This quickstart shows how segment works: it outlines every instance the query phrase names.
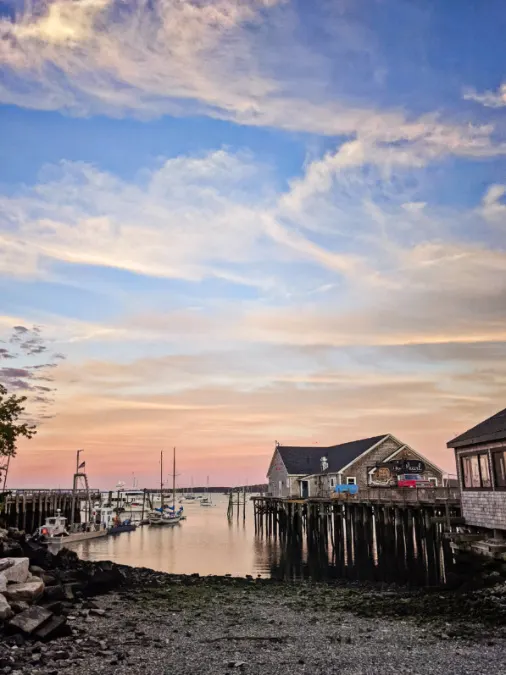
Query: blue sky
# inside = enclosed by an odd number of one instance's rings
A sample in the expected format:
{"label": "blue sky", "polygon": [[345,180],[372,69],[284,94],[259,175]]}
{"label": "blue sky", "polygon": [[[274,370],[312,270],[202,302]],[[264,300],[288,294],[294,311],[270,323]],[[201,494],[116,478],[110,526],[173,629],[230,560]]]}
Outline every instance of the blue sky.
{"label": "blue sky", "polygon": [[[35,356],[11,340],[16,326],[38,326],[49,348],[36,355],[49,370],[53,388],[39,435],[20,451],[16,472],[42,480],[52,480],[54,452],[60,459],[62,483],[71,469],[70,446],[86,447],[103,485],[118,478],[117,461],[149,482],[161,444],[184,447],[184,473],[200,480],[213,468],[215,483],[262,479],[274,441],[333,443],[390,431],[451,470],[445,440],[504,406],[506,333],[506,161],[506,43],[504,3],[376,0],[59,0],[1,0],[0,15],[0,337],[12,352],[0,364],[2,381],[40,399],[32,378],[13,373]],[[49,351],[67,357],[44,363]],[[139,447],[154,463],[139,462]]]}

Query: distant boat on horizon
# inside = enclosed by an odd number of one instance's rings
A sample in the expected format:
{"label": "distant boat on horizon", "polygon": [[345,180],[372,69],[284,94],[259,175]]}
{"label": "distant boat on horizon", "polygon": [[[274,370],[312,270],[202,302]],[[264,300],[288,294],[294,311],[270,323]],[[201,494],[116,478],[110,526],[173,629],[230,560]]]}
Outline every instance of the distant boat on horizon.
{"label": "distant boat on horizon", "polygon": [[212,501],[211,493],[209,491],[209,476],[207,476],[207,488],[204,496],[200,498],[200,506],[203,507],[213,507],[215,506]]}

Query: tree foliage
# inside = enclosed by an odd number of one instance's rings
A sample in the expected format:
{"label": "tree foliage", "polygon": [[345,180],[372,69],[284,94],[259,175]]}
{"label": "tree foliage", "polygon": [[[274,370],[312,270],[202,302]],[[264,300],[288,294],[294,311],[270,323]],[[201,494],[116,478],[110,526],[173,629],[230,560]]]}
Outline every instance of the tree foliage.
{"label": "tree foliage", "polygon": [[8,395],[7,389],[0,383],[0,457],[16,456],[16,445],[19,438],[24,437],[30,439],[36,432],[35,426],[23,421],[23,417],[25,410],[23,403],[27,400],[25,396]]}

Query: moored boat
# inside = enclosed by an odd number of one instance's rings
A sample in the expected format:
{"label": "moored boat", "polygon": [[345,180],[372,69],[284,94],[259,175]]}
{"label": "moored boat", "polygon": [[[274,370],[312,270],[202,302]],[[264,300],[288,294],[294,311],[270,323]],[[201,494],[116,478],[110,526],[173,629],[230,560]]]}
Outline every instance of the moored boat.
{"label": "moored boat", "polygon": [[74,542],[78,542],[105,536],[109,533],[102,523],[89,523],[75,524],[69,529],[67,526],[67,519],[58,511],[56,516],[48,517],[43,525],[37,529],[34,536],[43,542],[53,545],[67,545]]}
{"label": "moored boat", "polygon": [[176,450],[174,447],[173,454],[173,478],[172,501],[172,506],[163,504],[163,452],[161,452],[160,459],[160,492],[162,499],[162,504],[160,508],[155,508],[148,513],[148,521],[150,526],[172,526],[184,519],[182,505],[176,512],[176,486],[175,482],[176,474]]}
{"label": "moored boat", "polygon": [[178,512],[167,511],[166,509],[156,509],[148,513],[148,520],[150,525],[157,526],[171,526],[175,525],[181,521],[182,517],[182,513],[183,509],[181,507]]}
{"label": "moored boat", "polygon": [[108,534],[113,535],[119,534],[125,532],[130,532],[135,531],[137,526],[129,519],[121,521],[117,515],[112,524],[108,529]]}
{"label": "moored boat", "polygon": [[209,477],[207,477],[207,485],[206,494],[200,498],[200,506],[203,507],[213,507],[215,506],[212,501],[212,497],[209,491]]}

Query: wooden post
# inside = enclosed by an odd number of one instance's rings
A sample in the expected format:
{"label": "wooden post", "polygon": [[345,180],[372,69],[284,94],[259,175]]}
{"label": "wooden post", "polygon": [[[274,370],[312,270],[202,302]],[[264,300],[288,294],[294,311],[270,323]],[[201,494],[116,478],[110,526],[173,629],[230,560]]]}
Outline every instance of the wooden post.
{"label": "wooden post", "polygon": [[23,493],[22,502],[22,530],[26,532],[27,507],[27,502],[26,495],[27,494]]}
{"label": "wooden post", "polygon": [[352,521],[350,509],[350,504],[346,503],[344,507],[345,511],[345,529],[346,561],[346,569],[350,570],[353,560],[353,544]]}
{"label": "wooden post", "polygon": [[146,494],[146,488],[144,488],[143,491],[143,497],[141,515],[141,523],[143,523],[144,519],[145,510]]}
{"label": "wooden post", "polygon": [[39,512],[37,515],[37,527],[40,527],[42,524],[42,492],[39,492]]}

